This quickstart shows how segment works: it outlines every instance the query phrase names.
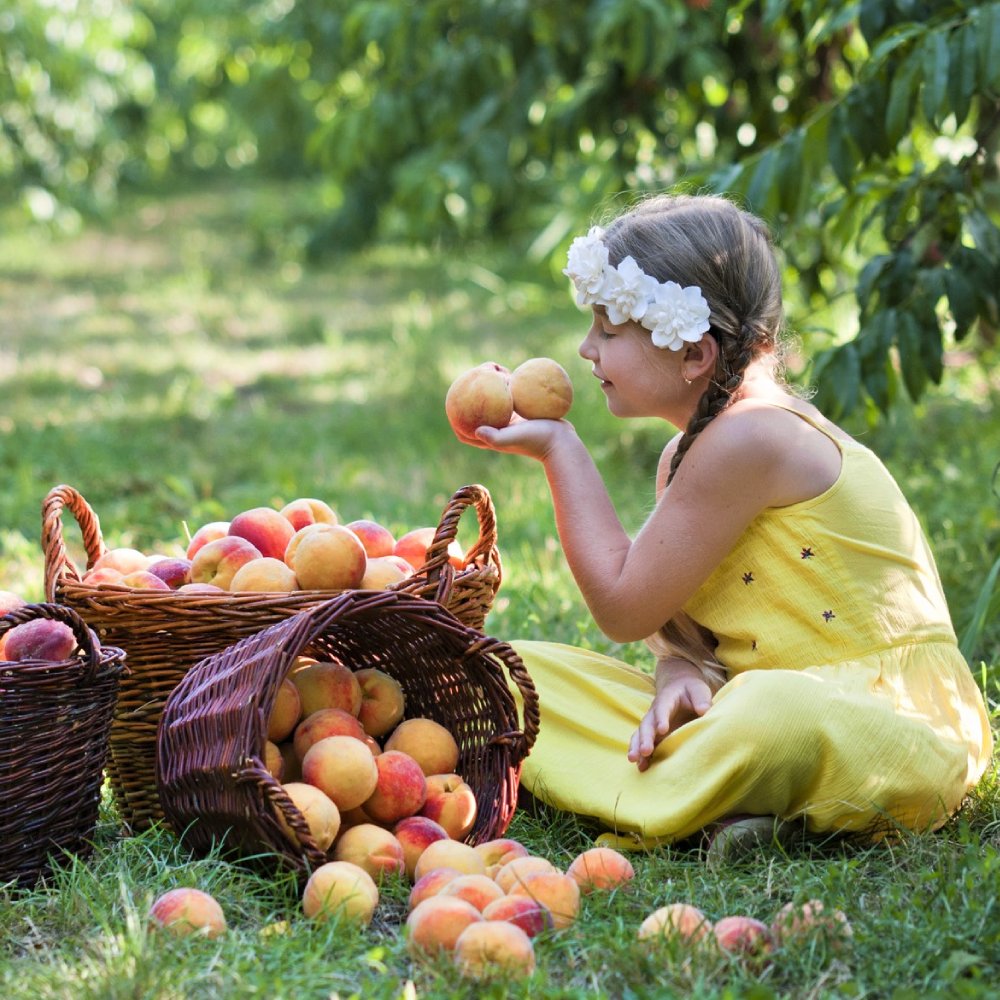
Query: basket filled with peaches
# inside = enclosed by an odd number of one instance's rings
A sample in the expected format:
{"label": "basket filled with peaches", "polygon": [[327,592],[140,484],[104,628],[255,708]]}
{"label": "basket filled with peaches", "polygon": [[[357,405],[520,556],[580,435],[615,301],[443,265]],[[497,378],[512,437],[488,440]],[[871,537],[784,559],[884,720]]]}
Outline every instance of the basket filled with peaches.
{"label": "basket filled with peaches", "polygon": [[305,875],[325,863],[390,853],[397,869],[409,868],[431,841],[441,839],[472,845],[500,837],[515,811],[520,768],[538,733],[538,698],[520,657],[512,647],[462,623],[440,604],[400,592],[352,590],[272,626],[200,661],[185,675],[167,700],[158,729],[156,772],[158,792],[167,821],[196,853],[217,849],[255,863],[283,863]]}
{"label": "basket filled with peaches", "polygon": [[[424,525],[394,534],[377,521],[365,518],[349,520],[322,499],[300,498],[280,507],[258,506],[234,513],[229,520],[203,523],[166,554],[105,545],[98,516],[80,492],[67,484],[54,487],[45,498],[42,515],[46,600],[70,607],[95,631],[101,643],[126,650],[130,672],[121,684],[111,729],[108,778],[123,826],[140,831],[163,817],[155,780],[156,731],[167,699],[192,665],[266,628],[347,592],[405,594],[442,606],[464,626],[481,629],[502,580],[493,503],[487,488],[473,483],[453,493],[435,526]],[[72,514],[80,530],[85,563],[82,567],[70,556],[63,529],[63,512]],[[464,552],[458,541],[459,521],[470,508],[478,520],[478,537]]]}

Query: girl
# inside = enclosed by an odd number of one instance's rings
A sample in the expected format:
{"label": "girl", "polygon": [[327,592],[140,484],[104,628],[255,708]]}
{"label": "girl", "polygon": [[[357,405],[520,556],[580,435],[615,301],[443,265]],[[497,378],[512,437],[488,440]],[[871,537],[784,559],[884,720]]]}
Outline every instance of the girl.
{"label": "girl", "polygon": [[633,539],[624,531],[590,455],[568,421],[515,420],[502,430],[482,426],[467,443],[537,459],[545,469],[566,561],[599,628],[618,643],[645,639],[658,658],[654,677],[599,654],[547,642],[515,643],[539,691],[541,731],[521,779],[532,795],[558,808],[596,819],[612,832],[600,842],[623,847],[676,841],[735,817],[762,817],[729,825],[729,833],[756,837],[773,832],[776,818],[803,821],[808,830],[884,834],[889,828],[936,829],[954,812],[988,765],[993,742],[983,699],[959,651],[933,558],[914,514],[880,459],[784,386],[780,376],[781,290],[775,254],[765,224],[721,197],[655,197],[572,243],[566,273],[576,285],[578,303],[592,309],[592,323],[580,349],[617,417],[658,417],[683,430],[666,445],[658,467],[656,507]]}

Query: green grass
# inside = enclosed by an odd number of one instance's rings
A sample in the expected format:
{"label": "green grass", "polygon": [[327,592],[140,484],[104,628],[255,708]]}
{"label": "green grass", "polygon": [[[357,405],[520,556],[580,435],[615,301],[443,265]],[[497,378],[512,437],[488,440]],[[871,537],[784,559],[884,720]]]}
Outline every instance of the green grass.
{"label": "green grass", "polygon": [[[16,230],[0,234],[0,308],[5,321],[0,350],[0,460],[0,587],[41,599],[40,506],[50,487],[63,481],[79,488],[98,515],[106,542],[166,551],[181,544],[185,527],[302,495],[327,498],[344,518],[375,517],[396,531],[436,521],[455,488],[483,482],[495,498],[505,577],[486,630],[501,638],[545,638],[585,645],[644,664],[643,646],[615,646],[593,628],[560,554],[543,476],[533,463],[461,447],[446,426],[442,398],[453,376],[487,357],[512,365],[538,353],[557,357],[570,369],[578,393],[573,418],[594,452],[626,525],[637,526],[649,510],[653,469],[665,430],[650,421],[624,425],[609,416],[583,362],[574,361],[582,323],[557,275],[500,247],[473,246],[461,255],[382,246],[310,270],[299,263],[297,223],[311,209],[309,189],[257,187],[134,201],[113,224],[58,241]],[[7,998],[261,998],[530,996],[535,997],[986,997],[1000,973],[1000,793],[995,772],[944,830],[875,849],[831,840],[710,872],[695,850],[674,848],[633,856],[638,878],[611,896],[589,897],[575,926],[537,942],[538,972],[525,984],[464,985],[446,963],[414,963],[399,935],[408,887],[387,883],[376,919],[368,930],[310,924],[299,915],[297,887],[289,877],[267,878],[221,859],[192,857],[164,830],[124,838],[109,800],[104,802],[92,857],[69,860],[33,892],[0,891],[0,996]],[[1000,506],[990,484],[1000,447],[1000,386],[985,364],[948,369],[946,391],[873,430],[853,424],[896,474],[930,534],[959,634],[974,626],[971,661],[994,710],[1000,693],[1000,622],[976,610],[1000,541]],[[763,969],[710,958],[686,966],[667,950],[639,947],[634,932],[645,915],[669,900],[690,899],[715,918],[737,911],[768,920],[783,902],[812,897],[845,910],[856,932],[852,951],[836,955],[819,946],[788,950]],[[220,898],[232,931],[220,941],[164,941],[146,934],[145,913],[156,894],[177,884],[201,886]],[[569,816],[518,812],[509,833],[562,865],[591,843],[595,832]],[[67,514],[63,526],[71,551],[81,560],[79,536]],[[477,533],[471,512],[460,527],[465,542]],[[261,934],[283,920],[286,933]]]}

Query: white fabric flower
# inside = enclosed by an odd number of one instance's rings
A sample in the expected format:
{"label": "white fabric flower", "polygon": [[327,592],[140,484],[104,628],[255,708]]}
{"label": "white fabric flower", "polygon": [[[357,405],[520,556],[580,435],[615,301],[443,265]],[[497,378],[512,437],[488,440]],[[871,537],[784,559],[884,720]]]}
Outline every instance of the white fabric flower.
{"label": "white fabric flower", "polygon": [[685,344],[699,341],[710,328],[710,309],[698,286],[690,286],[683,288],[675,282],[669,281],[659,285],[652,302],[646,310],[643,325],[650,329],[654,345],[676,351],[682,349]]}
{"label": "white fabric flower", "polygon": [[616,268],[609,269],[606,281],[602,291],[602,302],[606,307],[610,322],[615,325],[621,324],[631,320],[638,322],[642,321],[648,306],[657,292],[658,282],[643,271],[631,256],[626,256]]}
{"label": "white fabric flower", "polygon": [[599,301],[608,265],[608,250],[601,238],[604,232],[600,227],[594,226],[589,231],[587,235],[574,239],[569,249],[567,267],[562,271],[574,282],[577,291],[576,302],[582,306],[595,304]]}

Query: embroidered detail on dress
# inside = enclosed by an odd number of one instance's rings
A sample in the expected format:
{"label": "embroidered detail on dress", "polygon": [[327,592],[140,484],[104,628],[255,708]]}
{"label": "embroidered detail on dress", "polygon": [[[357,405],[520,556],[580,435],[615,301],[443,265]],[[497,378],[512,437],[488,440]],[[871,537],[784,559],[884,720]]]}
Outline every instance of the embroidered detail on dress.
{"label": "embroidered detail on dress", "polygon": [[742,579],[745,585],[749,585],[750,583],[754,582],[754,578],[752,572],[747,572],[743,574]]}
{"label": "embroidered detail on dress", "polygon": [[751,644],[751,650],[756,652],[757,648],[757,641],[758,640],[754,639]]}
{"label": "embroidered detail on dress", "polygon": [[804,560],[805,559],[813,558],[815,554],[811,548],[812,547],[803,547],[801,550],[800,558]]}
{"label": "embroidered detail on dress", "polygon": [[835,618],[836,616],[832,610],[826,610],[822,612],[822,617],[828,622]]}

